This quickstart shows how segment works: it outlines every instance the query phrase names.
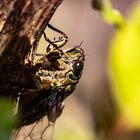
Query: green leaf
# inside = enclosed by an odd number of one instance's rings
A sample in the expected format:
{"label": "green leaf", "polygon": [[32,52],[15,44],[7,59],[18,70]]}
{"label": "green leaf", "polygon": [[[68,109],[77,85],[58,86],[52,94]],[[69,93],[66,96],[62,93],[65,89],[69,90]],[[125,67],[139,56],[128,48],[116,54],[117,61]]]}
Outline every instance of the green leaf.
{"label": "green leaf", "polygon": [[15,125],[15,121],[16,121],[15,117],[13,113],[13,106],[9,101],[5,100],[0,100],[0,139],[3,140],[10,140],[10,137],[12,133],[13,129]]}
{"label": "green leaf", "polygon": [[133,8],[135,8],[133,12],[131,13],[129,18],[126,23],[126,25],[118,31],[115,35],[111,45],[110,58],[112,82],[113,82],[113,87],[115,91],[115,97],[116,99],[122,116],[129,126],[133,127],[137,128],[136,127],[140,128],[140,4],[136,4],[138,5]]}
{"label": "green leaf", "polygon": [[125,23],[123,17],[118,10],[112,8],[111,4],[110,4],[109,0],[105,0],[102,6],[102,14],[105,21],[111,24],[113,24],[117,27],[121,28],[124,24]]}

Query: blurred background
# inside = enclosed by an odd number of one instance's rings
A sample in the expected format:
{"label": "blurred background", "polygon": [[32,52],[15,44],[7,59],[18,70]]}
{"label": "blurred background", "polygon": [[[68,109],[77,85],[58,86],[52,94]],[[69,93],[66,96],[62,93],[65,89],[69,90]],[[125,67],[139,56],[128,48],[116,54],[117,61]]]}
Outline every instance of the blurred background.
{"label": "blurred background", "polygon": [[[130,130],[121,118],[114,98],[114,94],[112,91],[111,83],[109,78],[108,65],[108,60],[110,47],[110,42],[114,33],[117,30],[111,25],[107,24],[104,22],[100,12],[94,10],[91,3],[91,0],[64,0],[58,8],[52,18],[50,22],[52,25],[65,32],[69,36],[69,41],[64,49],[75,47],[73,46],[79,45],[81,41],[83,41],[82,48],[84,49],[86,57],[85,65],[82,77],[74,93],[69,97],[65,101],[65,107],[63,113],[57,121],[55,125],[54,140],[95,140],[99,139],[108,140],[135,140],[140,139],[140,135],[138,131]],[[133,6],[136,0],[111,0],[113,7],[117,9],[126,17],[129,11]],[[44,39],[39,43],[44,46],[46,45]],[[49,37],[54,37],[53,33],[49,31]]]}
{"label": "blurred background", "polygon": [[[10,139],[11,132],[12,134],[11,139],[22,140],[65,140],[140,140],[140,0],[68,0],[64,0],[60,6],[57,9],[50,22],[53,26],[61,30],[67,34],[69,41],[62,49],[66,50],[78,45],[83,42],[81,46],[85,53],[85,64],[82,77],[74,93],[64,101],[65,107],[61,116],[57,120],[55,124],[51,123],[46,116],[31,125],[25,126],[12,133],[13,127],[18,118],[14,118],[13,111],[10,104],[5,100],[0,103],[0,125],[1,138],[5,140]],[[39,44],[37,52],[44,53],[48,44],[42,36]],[[45,31],[48,38],[52,40],[60,35],[49,29],[47,27]],[[98,11],[93,8],[93,1],[103,2],[102,8]],[[109,1],[111,2],[112,6],[108,5]],[[34,59],[38,59],[38,55],[37,57]]]}

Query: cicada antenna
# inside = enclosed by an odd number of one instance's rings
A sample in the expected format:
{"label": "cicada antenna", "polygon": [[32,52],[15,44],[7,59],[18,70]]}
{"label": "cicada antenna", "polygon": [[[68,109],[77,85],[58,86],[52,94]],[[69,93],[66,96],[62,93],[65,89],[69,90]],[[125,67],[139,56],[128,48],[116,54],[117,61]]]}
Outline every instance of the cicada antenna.
{"label": "cicada antenna", "polygon": [[75,47],[81,47],[82,43],[83,45],[83,39],[78,46]]}

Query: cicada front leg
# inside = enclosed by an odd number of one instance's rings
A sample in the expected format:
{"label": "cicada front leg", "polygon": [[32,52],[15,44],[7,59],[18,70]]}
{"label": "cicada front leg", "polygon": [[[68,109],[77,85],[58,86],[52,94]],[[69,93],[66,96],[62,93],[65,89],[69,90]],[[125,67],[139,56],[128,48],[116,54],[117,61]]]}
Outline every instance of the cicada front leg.
{"label": "cicada front leg", "polygon": [[49,42],[49,44],[47,48],[46,49],[46,53],[49,53],[55,51],[53,50],[58,50],[62,56],[64,52],[60,49],[62,47],[67,43],[68,39],[67,35],[63,32],[53,26],[49,24],[48,23],[48,28],[49,28],[58,33],[62,35],[62,37],[56,38],[55,37],[53,41],[52,41],[48,38],[47,37],[45,33],[44,32],[44,37],[47,42]]}
{"label": "cicada front leg", "polygon": [[57,47],[61,48],[62,47],[66,44],[68,40],[68,36],[63,32],[60,30],[49,24],[48,23],[48,27],[56,32],[61,34],[62,36],[63,37],[58,37],[60,38],[54,40],[53,43],[57,45]]}
{"label": "cicada front leg", "polygon": [[38,61],[37,59],[37,63],[44,62],[46,63],[48,59],[49,62],[53,62],[61,58],[62,58],[62,57],[64,54],[63,50],[61,48],[67,43],[68,39],[67,35],[63,32],[53,26],[49,24],[48,23],[48,28],[49,28],[58,33],[61,34],[61,37],[56,38],[55,37],[53,41],[48,38],[45,33],[46,32],[43,32],[44,38],[49,44],[46,49],[46,53],[45,54],[37,53],[36,52],[36,56],[42,56]]}

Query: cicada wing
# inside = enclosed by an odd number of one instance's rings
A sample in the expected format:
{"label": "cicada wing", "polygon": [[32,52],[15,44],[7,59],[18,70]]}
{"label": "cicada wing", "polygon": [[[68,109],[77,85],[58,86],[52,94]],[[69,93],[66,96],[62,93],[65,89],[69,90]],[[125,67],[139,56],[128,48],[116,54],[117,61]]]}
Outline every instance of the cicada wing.
{"label": "cicada wing", "polygon": [[54,128],[54,124],[56,123],[52,123],[49,121],[47,116],[44,117],[38,121],[32,124],[25,126],[22,127],[15,131],[14,136],[12,140],[52,140]]}
{"label": "cicada wing", "polygon": [[15,132],[13,140],[52,140],[53,131],[55,122],[56,120],[61,114],[63,110],[64,106],[62,102],[63,101],[63,97],[61,94],[57,94],[56,90],[55,89],[47,92],[32,90],[30,90],[23,92],[19,98],[19,104],[18,102],[19,108],[18,114],[21,110],[21,116],[19,119],[17,130]]}

